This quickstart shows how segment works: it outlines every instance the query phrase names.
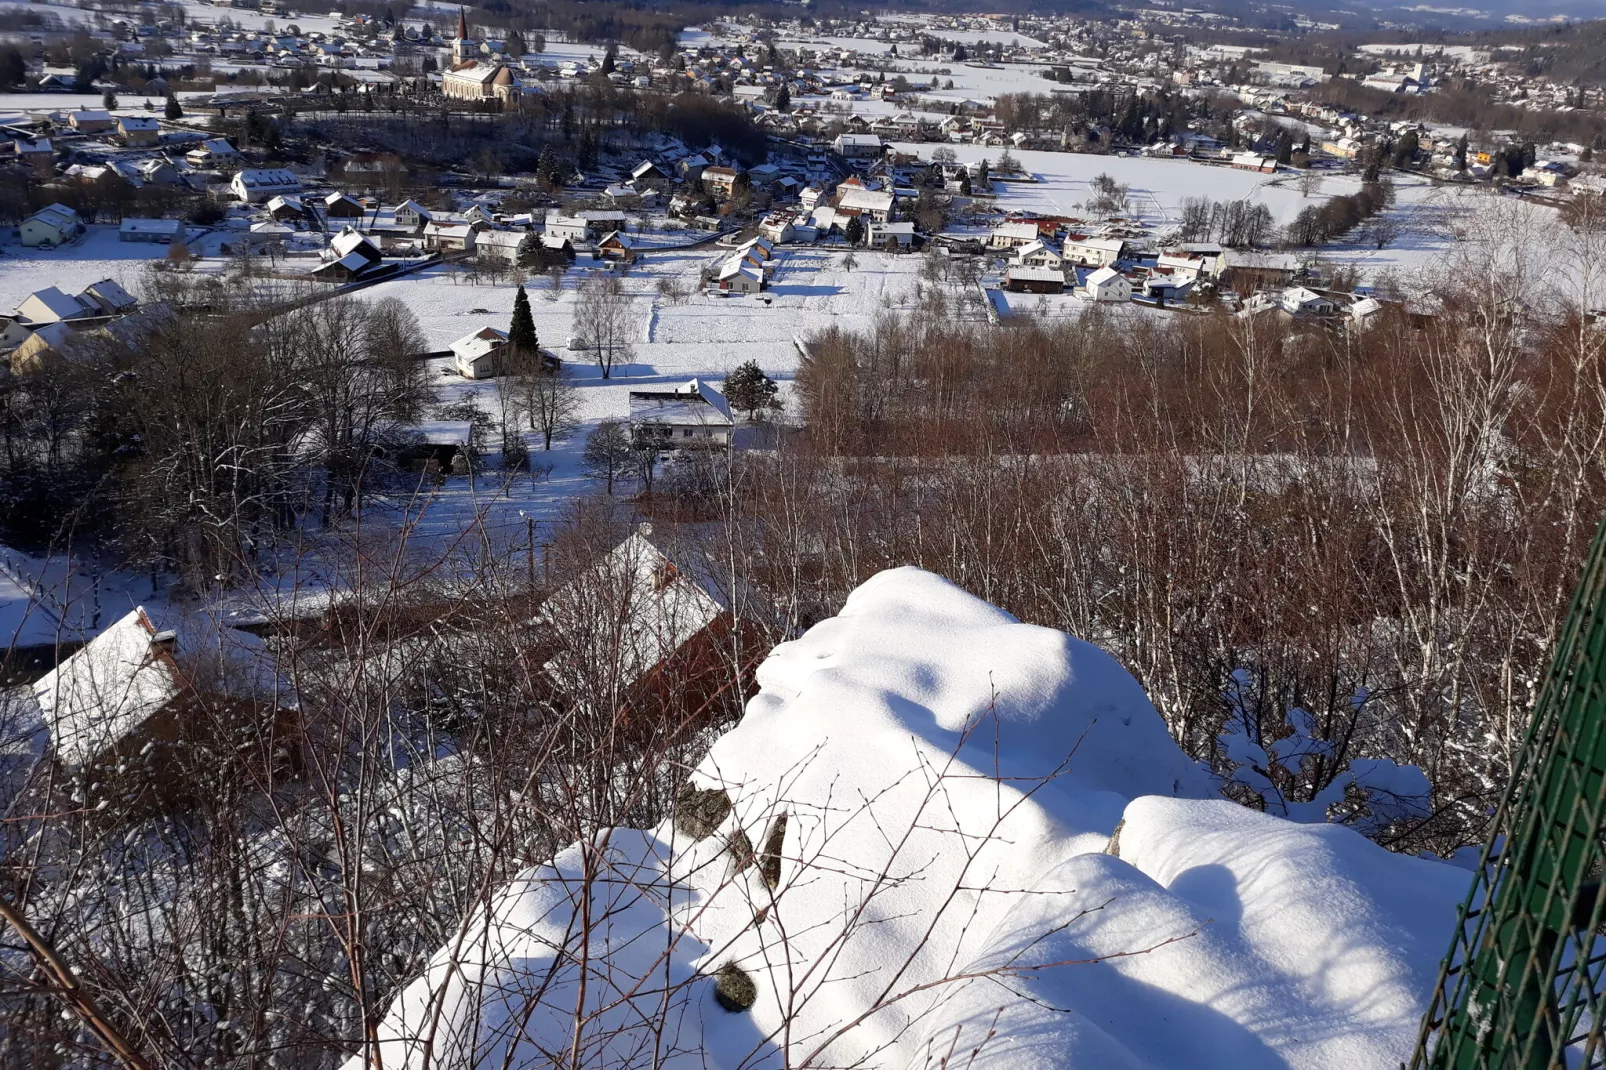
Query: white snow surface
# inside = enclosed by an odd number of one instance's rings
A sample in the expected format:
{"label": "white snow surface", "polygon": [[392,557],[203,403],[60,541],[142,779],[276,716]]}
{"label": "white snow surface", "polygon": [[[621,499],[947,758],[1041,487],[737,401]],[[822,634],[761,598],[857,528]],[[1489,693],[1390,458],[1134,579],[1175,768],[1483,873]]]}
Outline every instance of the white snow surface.
{"label": "white snow surface", "polygon": [[[584,853],[578,845],[523,874],[465,927],[399,997],[382,1027],[384,1066],[543,1066],[577,1055],[591,1066],[764,1067],[792,1066],[924,1067],[955,1053],[967,1065],[1020,1068],[1385,1068],[1406,1057],[1468,875],[1447,865],[1391,854],[1343,827],[1296,825],[1213,798],[1207,776],[1178,749],[1138,684],[1106,653],[1062,633],[1022,624],[936,576],[907,567],[879,574],[852,594],[840,615],[777,647],[759,671],[760,688],[739,725],[716,742],[692,779],[727,791],[735,806],[717,833],[695,842],[669,822],[650,830],[615,829],[598,839],[585,965],[585,1024],[576,1037]],[[788,816],[774,891],[755,865],[739,870],[724,843],[740,828],[761,853],[781,812]],[[757,1002],[745,1013],[722,1009],[710,975],[734,961],[756,982]],[[1119,820],[1118,855],[1105,851]]]}

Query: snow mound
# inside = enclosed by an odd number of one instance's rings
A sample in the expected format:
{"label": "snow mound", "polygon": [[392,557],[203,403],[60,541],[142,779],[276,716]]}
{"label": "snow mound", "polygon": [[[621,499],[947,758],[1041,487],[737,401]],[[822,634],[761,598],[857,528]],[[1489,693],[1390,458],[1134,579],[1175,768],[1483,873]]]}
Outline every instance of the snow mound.
{"label": "snow mound", "polygon": [[999,1068],[1388,1067],[1405,1057],[1468,876],[1448,866],[1392,855],[1344,828],[1301,826],[1213,799],[1208,777],[1179,751],[1137,683],[1108,655],[1067,635],[1023,624],[929,573],[904,568],[879,574],[852,595],[840,615],[771,653],[742,723],[717,742],[692,779],[709,801],[650,831],[616,829],[528,871],[475,916],[400,996],[381,1027],[383,1066],[539,1066],[572,1060],[603,1067],[925,1066],[954,1061]]}

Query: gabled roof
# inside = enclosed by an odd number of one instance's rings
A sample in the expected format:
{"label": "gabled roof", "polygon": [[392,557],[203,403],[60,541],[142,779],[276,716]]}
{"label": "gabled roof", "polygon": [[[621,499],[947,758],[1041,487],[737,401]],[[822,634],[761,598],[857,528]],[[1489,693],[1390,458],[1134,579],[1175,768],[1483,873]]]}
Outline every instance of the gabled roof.
{"label": "gabled roof", "polygon": [[137,306],[138,301],[114,280],[107,278],[90,284],[82,291],[79,299],[82,303],[86,298],[91,299],[102,308],[110,312],[120,312]]}
{"label": "gabled roof", "polygon": [[18,317],[33,323],[50,323],[65,319],[84,317],[89,311],[79,299],[63,292],[51,285],[30,295],[17,308]]}
{"label": "gabled roof", "polygon": [[449,348],[458,358],[475,359],[489,354],[507,343],[508,333],[493,327],[484,327],[451,343]]}
{"label": "gabled roof", "polygon": [[28,219],[39,221],[58,228],[72,225],[78,223],[78,217],[75,211],[58,203],[53,203],[32,214]]}
{"label": "gabled roof", "polygon": [[1111,266],[1104,266],[1086,276],[1085,285],[1091,288],[1105,283],[1117,278],[1125,278]]}
{"label": "gabled roof", "polygon": [[343,258],[353,253],[361,253],[368,259],[378,259],[383,257],[379,247],[366,235],[348,226],[331,240],[330,247],[339,257]]}
{"label": "gabled roof", "polygon": [[1012,222],[1002,224],[992,229],[992,235],[999,237],[1027,239],[1034,241],[1038,241],[1039,229],[1035,223],[1027,222]]}
{"label": "gabled roof", "polygon": [[123,617],[33,685],[34,694],[42,710],[55,752],[70,765],[82,765],[133,731],[179,696],[182,682],[171,655],[152,645],[158,633],[141,607]]}
{"label": "gabled roof", "polygon": [[724,264],[718,276],[719,281],[724,281],[740,275],[755,280],[761,281],[762,277],[755,268],[745,262],[741,257],[737,255]]}
{"label": "gabled roof", "polygon": [[894,200],[893,194],[889,191],[872,190],[855,187],[850,187],[841,191],[838,200],[837,207],[842,210],[852,210],[878,212],[890,211]]}
{"label": "gabled roof", "polygon": [[[715,579],[716,573],[707,562],[685,557],[677,562],[654,545],[644,532],[636,532],[616,547],[599,563],[556,592],[542,607],[541,618],[557,634],[569,636],[584,644],[596,630],[582,622],[595,619],[599,604],[607,607],[607,617],[614,622],[599,639],[610,646],[605,656],[617,665],[621,680],[631,684],[672,656],[689,641],[731,611],[731,600]],[[561,656],[545,666],[560,683],[574,673]],[[582,657],[593,657],[605,652],[595,649],[579,651]]]}

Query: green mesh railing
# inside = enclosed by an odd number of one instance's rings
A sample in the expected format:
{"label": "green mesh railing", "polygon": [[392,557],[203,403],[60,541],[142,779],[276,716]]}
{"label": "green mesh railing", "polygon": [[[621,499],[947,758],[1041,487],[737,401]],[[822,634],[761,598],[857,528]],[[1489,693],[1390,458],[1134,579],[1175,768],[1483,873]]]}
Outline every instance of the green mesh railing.
{"label": "green mesh railing", "polygon": [[1549,672],[1494,823],[1495,834],[1485,849],[1411,1061],[1412,1070],[1538,1070],[1606,1067],[1603,1045],[1606,955],[1602,926],[1603,825],[1606,821],[1606,525],[1596,535]]}

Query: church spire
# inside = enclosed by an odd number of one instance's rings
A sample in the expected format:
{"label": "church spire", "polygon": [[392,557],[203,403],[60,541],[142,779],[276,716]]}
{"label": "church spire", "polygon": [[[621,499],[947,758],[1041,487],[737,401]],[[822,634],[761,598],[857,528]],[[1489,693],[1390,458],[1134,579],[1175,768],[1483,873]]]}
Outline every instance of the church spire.
{"label": "church spire", "polygon": [[461,41],[466,41],[468,34],[468,25],[466,19],[466,13],[464,8],[460,6],[456,38]]}

